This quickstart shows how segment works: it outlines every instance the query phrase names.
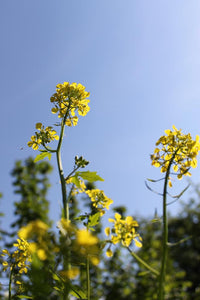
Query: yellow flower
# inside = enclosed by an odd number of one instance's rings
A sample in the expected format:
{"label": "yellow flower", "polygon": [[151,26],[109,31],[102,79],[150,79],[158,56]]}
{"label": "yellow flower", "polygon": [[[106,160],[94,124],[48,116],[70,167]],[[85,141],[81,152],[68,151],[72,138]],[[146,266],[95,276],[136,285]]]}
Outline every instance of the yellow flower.
{"label": "yellow flower", "polygon": [[45,251],[45,250],[40,248],[40,249],[37,250],[37,255],[39,259],[43,261],[47,259],[47,255]]}
{"label": "yellow flower", "polygon": [[112,257],[113,255],[113,253],[111,249],[109,247],[106,252],[106,254],[108,257]]}
{"label": "yellow flower", "polygon": [[99,241],[97,237],[92,235],[90,232],[85,229],[81,229],[76,231],[76,248],[78,252],[82,255],[86,257],[89,257],[90,261],[95,265],[98,265],[99,261],[99,252],[100,250],[98,245],[99,243]]}
{"label": "yellow flower", "polygon": [[58,140],[59,138],[59,136],[57,135],[55,130],[50,126],[49,126],[45,128],[44,127],[42,124],[43,123],[36,123],[36,129],[40,132],[35,132],[35,135],[31,136],[31,142],[30,140],[27,144],[28,146],[33,148],[33,150],[37,150],[41,144],[44,145],[48,144],[49,143],[54,140]]}
{"label": "yellow flower", "polygon": [[52,113],[54,114],[58,113],[58,117],[61,118],[67,117],[65,124],[65,125],[70,126],[76,126],[78,121],[78,117],[74,114],[76,114],[76,111],[80,116],[84,116],[89,112],[90,108],[87,104],[91,101],[87,98],[89,97],[89,93],[85,91],[85,87],[81,84],[74,83],[70,84],[69,82],[65,82],[62,84],[58,84],[56,87],[56,93],[54,93],[50,99],[51,102],[56,106],[52,108]]}
{"label": "yellow flower", "polygon": [[9,266],[10,270],[13,270],[14,269],[16,274],[20,274],[27,273],[27,268],[29,267],[29,263],[32,261],[31,256],[30,246],[28,242],[26,240],[22,239],[17,239],[17,243],[14,243],[13,246],[17,248],[13,253],[11,253],[7,250],[6,249],[2,250],[2,256],[8,256],[8,260],[2,262],[3,267],[3,271],[6,271],[8,268]]}
{"label": "yellow flower", "polygon": [[70,220],[67,220],[63,218],[61,218],[61,220],[57,222],[57,226],[62,234],[65,236],[69,236],[73,233],[75,232],[75,227],[72,225]]}
{"label": "yellow flower", "polygon": [[84,192],[91,198],[92,204],[98,210],[99,210],[102,215],[106,212],[105,211],[104,209],[106,209],[108,210],[110,205],[113,203],[113,200],[107,197],[102,190],[96,189],[91,189],[93,190],[88,190]]}
{"label": "yellow flower", "polygon": [[37,220],[30,222],[25,226],[21,228],[18,232],[18,236],[21,238],[28,239],[32,238],[34,235],[41,236],[43,236],[47,231],[49,227],[48,225],[40,220]]}
{"label": "yellow flower", "polygon": [[[172,165],[178,179],[182,179],[183,175],[187,176],[191,176],[191,173],[189,171],[190,167],[195,168],[197,167],[197,161],[196,157],[200,149],[199,136],[196,136],[196,140],[193,140],[190,134],[184,134],[173,125],[173,130],[165,130],[165,135],[161,136],[156,143],[156,147],[153,154],[151,155],[152,165],[156,167],[161,167],[161,172],[165,173]],[[168,183],[170,187],[172,187],[172,183],[170,179]]]}
{"label": "yellow flower", "polygon": [[111,239],[111,243],[116,244],[120,242],[121,242],[123,246],[129,247],[129,246],[133,240],[135,242],[136,247],[142,247],[142,242],[141,244],[142,239],[138,233],[136,233],[136,229],[134,228],[138,227],[138,223],[130,216],[128,216],[123,220],[120,214],[116,213],[115,215],[115,219],[109,219],[109,222],[114,223],[114,224],[113,228],[109,230],[107,227],[105,230],[106,235],[109,235],[112,231]]}
{"label": "yellow flower", "polygon": [[61,274],[62,278],[73,279],[75,279],[79,274],[80,273],[79,268],[75,267],[72,267],[72,268],[68,270],[60,271],[60,276]]}
{"label": "yellow flower", "polygon": [[96,245],[98,243],[98,239],[97,237],[92,235],[90,232],[85,229],[82,229],[77,231],[77,241],[78,245],[87,247],[89,246]]}

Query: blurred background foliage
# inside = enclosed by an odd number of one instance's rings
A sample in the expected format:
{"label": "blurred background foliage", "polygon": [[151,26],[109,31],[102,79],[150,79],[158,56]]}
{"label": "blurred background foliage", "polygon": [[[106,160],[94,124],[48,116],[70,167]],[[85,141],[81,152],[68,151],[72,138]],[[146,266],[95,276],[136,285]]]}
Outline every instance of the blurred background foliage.
{"label": "blurred background foliage", "polygon": [[[196,300],[200,299],[200,281],[199,277],[200,263],[200,186],[196,186],[192,185],[191,189],[195,191],[194,196],[184,202],[181,202],[179,214],[176,216],[169,216],[169,243],[166,285],[166,299],[172,300],[177,299]],[[45,161],[35,163],[31,157],[23,161],[17,161],[11,173],[13,180],[13,185],[14,193],[18,195],[18,201],[14,201],[14,214],[15,220],[10,225],[10,230],[6,231],[3,226],[5,217],[0,212],[0,238],[1,248],[12,249],[12,244],[17,240],[17,233],[20,228],[35,220],[41,220],[49,226],[48,237],[46,241],[49,250],[56,242],[56,234],[53,228],[53,220],[49,219],[49,210],[48,191],[50,187],[49,175],[53,169],[49,162]],[[116,247],[112,249],[114,253],[113,257],[107,258],[103,250],[101,256],[101,263],[97,266],[91,266],[91,298],[94,300],[110,300],[114,299],[127,300],[149,300],[156,299],[157,279],[150,273],[138,264],[123,247]],[[50,299],[55,300],[60,298],[54,287],[54,279],[52,275],[59,271],[60,261],[59,255],[55,256],[50,256],[44,261],[34,260],[29,271],[24,279],[21,292],[37,300]],[[157,222],[151,218],[145,218],[138,216],[134,216],[140,225],[139,231],[143,239],[143,247],[136,251],[138,255],[156,269],[160,267],[161,245],[161,224],[158,217]],[[71,220],[77,218],[81,211],[85,209],[90,210],[94,209],[91,205],[89,198],[85,196],[81,199],[83,206],[79,208],[79,201],[76,196],[71,196],[70,207]],[[6,291],[7,287],[6,273],[1,268],[0,273],[1,280],[0,293],[0,299],[7,299]],[[101,239],[105,239],[103,227],[100,222],[96,229],[96,234]],[[118,212],[125,216],[126,214],[126,207],[121,206],[113,208],[113,213]],[[86,279],[81,275],[77,282],[82,288],[86,288]],[[18,292],[18,287],[15,287],[16,291],[15,295],[13,299],[17,299]],[[94,188],[94,184],[88,183],[87,188]],[[10,200],[2,198],[1,201],[5,202]],[[75,221],[77,226],[79,221]]]}

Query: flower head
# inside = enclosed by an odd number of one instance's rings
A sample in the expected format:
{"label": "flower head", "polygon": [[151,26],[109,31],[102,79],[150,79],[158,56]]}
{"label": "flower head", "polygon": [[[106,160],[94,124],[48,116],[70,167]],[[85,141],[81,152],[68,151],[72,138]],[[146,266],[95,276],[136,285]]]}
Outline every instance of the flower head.
{"label": "flower head", "polygon": [[6,249],[2,250],[2,252],[1,256],[5,257],[6,256],[7,256],[7,260],[6,260],[2,263],[3,265],[3,270],[6,271],[9,267],[11,271],[12,270],[14,269],[16,274],[20,274],[27,273],[30,261],[31,262],[32,261],[31,256],[30,245],[27,241],[22,238],[21,239],[17,239],[17,243],[14,243],[13,246],[17,248],[13,253],[11,253],[7,250]]}
{"label": "flower head", "polygon": [[99,242],[98,238],[90,233],[88,230],[84,229],[79,229],[81,230],[77,230],[76,235],[76,247],[81,255],[89,257],[91,262],[95,265],[97,265],[99,262],[99,250],[100,252],[99,245],[98,247]]}
{"label": "flower head", "polygon": [[[173,130],[165,130],[165,135],[161,136],[156,143],[156,147],[153,154],[151,156],[152,164],[156,167],[161,167],[161,172],[164,173],[173,165],[173,169],[178,179],[181,179],[183,175],[191,176],[191,173],[189,171],[190,167],[195,168],[197,165],[197,160],[196,158],[200,149],[199,136],[196,136],[196,140],[193,140],[190,134],[184,134],[173,125]],[[168,185],[172,186],[170,180]]]}
{"label": "flower head", "polygon": [[91,199],[93,206],[100,212],[102,216],[105,212],[105,208],[106,209],[108,210],[110,205],[113,203],[113,200],[107,197],[102,190],[97,189],[93,189],[91,190],[86,190],[85,192]]}
{"label": "flower head", "polygon": [[133,240],[135,242],[136,247],[141,247],[142,245],[141,241],[142,239],[138,233],[136,233],[136,227],[138,227],[138,223],[130,216],[128,216],[123,220],[120,214],[116,213],[115,214],[115,219],[109,219],[109,223],[110,222],[114,223],[114,227],[110,230],[108,226],[105,230],[106,235],[108,236],[112,231],[111,238],[111,243],[116,244],[120,242],[121,242],[123,246],[129,247],[129,246]]}
{"label": "flower head", "polygon": [[49,126],[45,128],[44,127],[42,124],[43,123],[37,123],[36,125],[36,129],[40,132],[35,132],[35,135],[31,136],[31,142],[30,140],[27,144],[28,146],[33,148],[33,150],[37,150],[41,144],[44,145],[48,144],[49,143],[54,140],[58,140],[60,136],[56,135],[56,131],[50,126]]}
{"label": "flower head", "polygon": [[66,122],[65,120],[65,125],[69,126],[73,126],[77,125],[78,121],[78,116],[76,115],[76,111],[80,116],[84,116],[89,112],[90,108],[87,104],[91,101],[88,98],[90,94],[89,93],[85,91],[85,87],[81,84],[74,83],[70,84],[69,82],[65,82],[62,84],[58,84],[56,87],[56,93],[54,93],[50,99],[51,102],[55,105],[52,109],[52,113],[58,113],[58,117],[61,118],[65,117],[67,114]]}

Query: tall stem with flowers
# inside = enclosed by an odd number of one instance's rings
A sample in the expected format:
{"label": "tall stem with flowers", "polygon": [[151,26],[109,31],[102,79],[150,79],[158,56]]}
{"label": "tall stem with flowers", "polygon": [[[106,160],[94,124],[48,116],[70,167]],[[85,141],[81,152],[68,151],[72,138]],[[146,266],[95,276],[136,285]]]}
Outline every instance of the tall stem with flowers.
{"label": "tall stem with flowers", "polygon": [[[87,171],[79,171],[90,163],[81,156],[75,156],[73,168],[66,175],[62,163],[61,152],[65,128],[77,125],[79,116],[85,116],[89,111],[89,94],[81,84],[65,82],[62,84],[58,84],[55,92],[50,99],[53,106],[51,112],[57,115],[60,121],[57,125],[60,129],[58,134],[52,126],[44,127],[43,123],[36,123],[36,131],[27,145],[40,152],[35,158],[35,162],[48,157],[50,160],[53,153],[56,157],[62,196],[62,211],[61,218],[57,224],[59,231],[59,238],[53,242],[48,232],[48,226],[40,220],[35,220],[19,230],[18,234],[19,238],[14,245],[15,249],[12,254],[4,248],[1,255],[8,258],[2,262],[4,271],[9,271],[9,300],[12,298],[12,283],[21,286],[20,276],[26,274],[31,264],[38,260],[45,262],[50,255],[59,256],[59,269],[50,268],[53,279],[55,283],[54,290],[65,300],[70,299],[70,295],[79,299],[91,300],[90,281],[90,266],[99,264],[100,251],[106,246],[106,255],[110,258],[113,254],[112,247],[118,244],[122,245],[138,263],[158,279],[158,285],[157,300],[165,300],[165,280],[168,246],[167,198],[168,194],[168,188],[172,188],[173,177],[180,179],[184,176],[191,176],[190,169],[197,166],[197,156],[200,149],[199,136],[194,141],[190,134],[185,135],[173,125],[173,130],[166,130],[164,135],[157,141],[155,150],[151,157],[152,165],[161,168],[161,172],[165,174],[162,196],[163,201],[162,232],[162,254],[160,270],[154,268],[146,262],[133,250],[132,246],[142,247],[142,239],[137,230],[139,225],[132,216],[123,217],[118,213],[108,221],[113,225],[105,228],[106,241],[101,242],[94,233],[95,227],[113,202],[101,189],[87,189],[86,182],[104,181],[96,172]],[[89,213],[81,214],[76,220],[70,217],[70,201],[71,197],[80,194],[86,194],[90,199],[92,204],[95,209]],[[80,268],[85,270],[85,288],[77,285]],[[53,150],[48,144],[53,141],[57,141],[57,144]],[[77,221],[81,221],[84,227],[80,229],[77,225]],[[31,296],[19,295],[19,298],[31,299]]]}
{"label": "tall stem with flowers", "polygon": [[156,147],[153,154],[151,155],[152,165],[156,167],[160,167],[162,173],[165,173],[163,192],[163,214],[162,221],[163,225],[162,242],[162,256],[160,273],[159,278],[158,296],[158,300],[165,300],[165,278],[167,257],[168,247],[168,232],[167,209],[167,203],[168,187],[172,189],[172,183],[173,177],[177,177],[180,181],[184,176],[191,176],[191,173],[189,171],[191,167],[194,168],[197,166],[197,160],[196,158],[200,149],[199,136],[196,136],[196,140],[193,140],[190,134],[184,134],[173,125],[173,130],[165,130],[165,134],[156,142]]}

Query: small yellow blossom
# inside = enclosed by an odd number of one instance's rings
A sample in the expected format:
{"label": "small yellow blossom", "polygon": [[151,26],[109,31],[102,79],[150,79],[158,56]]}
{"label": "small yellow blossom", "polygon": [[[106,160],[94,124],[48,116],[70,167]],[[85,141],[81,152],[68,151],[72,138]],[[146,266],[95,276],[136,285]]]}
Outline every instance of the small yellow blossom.
{"label": "small yellow blossom", "polygon": [[102,216],[105,212],[104,208],[108,210],[110,205],[113,203],[113,200],[107,197],[102,190],[96,189],[91,189],[93,190],[88,190],[85,192],[91,199],[93,206],[100,212]]}
{"label": "small yellow blossom", "polygon": [[50,99],[51,102],[56,106],[52,108],[52,113],[54,114],[58,113],[58,118],[62,118],[66,117],[65,125],[70,126],[76,126],[78,122],[78,116],[76,116],[76,111],[80,116],[84,116],[89,112],[90,108],[87,104],[91,101],[88,98],[90,94],[89,93],[85,91],[85,87],[81,84],[74,83],[70,84],[69,82],[65,82],[62,84],[58,84],[56,87],[56,93],[54,93]]}
{"label": "small yellow blossom", "polygon": [[60,271],[60,275],[63,277],[61,278],[74,279],[80,274],[80,272],[79,268],[75,267],[70,268],[72,269]]}
{"label": "small yellow blossom", "polygon": [[88,256],[90,260],[94,265],[98,265],[99,263],[99,252],[100,250],[98,245],[99,243],[99,241],[97,237],[92,235],[90,232],[85,229],[81,229],[76,231],[76,247],[78,252],[79,250],[79,253],[86,257]]}
{"label": "small yellow blossom", "polygon": [[110,222],[114,223],[114,226],[110,231],[107,227],[105,230],[106,235],[109,235],[110,232],[112,232],[111,239],[111,243],[116,244],[120,242],[121,242],[123,246],[129,247],[129,246],[133,240],[135,242],[136,247],[142,247],[142,242],[141,244],[142,239],[138,233],[136,231],[136,227],[138,227],[138,223],[130,216],[128,216],[123,220],[120,214],[116,213],[115,214],[115,219],[109,219],[109,223]]}
{"label": "small yellow blossom", "polygon": [[22,239],[17,239],[17,243],[14,243],[13,246],[17,248],[13,253],[11,253],[7,250],[6,249],[2,250],[2,256],[8,256],[8,258],[7,260],[2,262],[3,267],[3,271],[6,271],[9,267],[11,271],[12,270],[14,269],[16,274],[20,274],[27,273],[30,261],[31,262],[32,261],[31,256],[30,246],[28,242],[26,240]]}
{"label": "small yellow blossom", "polygon": [[[189,171],[190,167],[195,168],[197,167],[197,160],[196,158],[200,149],[199,136],[196,136],[196,140],[193,140],[190,134],[184,134],[173,125],[173,130],[165,130],[165,135],[161,136],[156,143],[156,147],[153,154],[151,155],[152,165],[156,167],[161,167],[161,172],[164,173],[173,165],[173,171],[175,172],[178,179],[182,179],[183,175],[187,176],[191,176],[191,173]],[[170,179],[169,179],[168,183],[170,187],[172,187],[172,183]]]}
{"label": "small yellow blossom", "polygon": [[30,245],[30,252],[37,255],[39,259],[43,261],[47,259],[48,257],[47,252],[48,254],[49,250],[46,240],[47,234],[49,226],[45,223],[38,219],[29,223],[18,231],[18,236],[21,238],[32,240],[37,240],[37,244],[36,242],[32,242],[28,245]]}
{"label": "small yellow blossom", "polygon": [[35,235],[40,236],[45,235],[49,227],[48,225],[40,220],[36,220],[34,221],[30,222],[25,226],[21,228],[18,232],[18,236],[21,238],[28,239],[32,238]]}
{"label": "small yellow blossom", "polygon": [[112,257],[113,255],[113,253],[111,249],[109,247],[106,252],[106,254],[108,257]]}
{"label": "small yellow blossom", "polygon": [[45,128],[44,127],[42,124],[43,123],[36,123],[36,129],[40,132],[35,132],[35,135],[31,136],[31,142],[30,140],[27,144],[28,146],[33,148],[33,150],[37,150],[41,144],[44,145],[48,144],[49,143],[54,140],[58,140],[59,138],[58,134],[57,136],[55,129],[54,131],[51,126],[49,126]]}

